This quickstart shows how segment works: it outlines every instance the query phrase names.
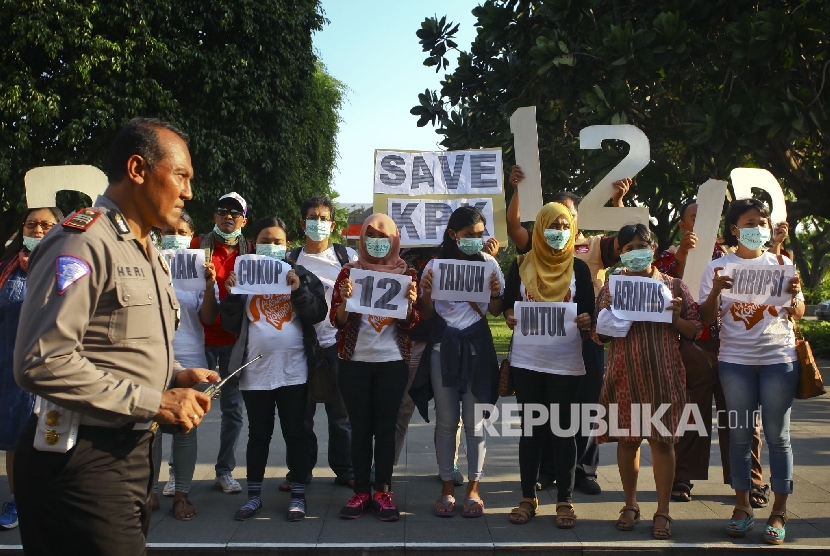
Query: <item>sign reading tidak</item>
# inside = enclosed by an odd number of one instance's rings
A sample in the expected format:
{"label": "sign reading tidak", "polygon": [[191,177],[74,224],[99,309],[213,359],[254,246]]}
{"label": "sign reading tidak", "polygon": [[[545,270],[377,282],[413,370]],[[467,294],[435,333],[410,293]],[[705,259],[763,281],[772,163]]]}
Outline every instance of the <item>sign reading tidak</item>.
{"label": "sign reading tidak", "polygon": [[633,321],[646,321],[671,323],[673,317],[671,301],[672,297],[671,292],[662,282],[651,278],[617,275],[610,277],[609,285],[612,296],[612,311],[617,318]]}
{"label": "sign reading tidak", "polygon": [[441,241],[451,213],[460,206],[467,205],[479,207],[487,219],[485,238],[496,237],[501,242],[507,242],[506,209],[503,191],[503,173],[501,148],[463,151],[429,152],[376,150],[374,174],[374,211],[387,214],[395,221],[401,233],[401,246],[438,245]]}
{"label": "sign reading tidak", "polygon": [[205,289],[205,250],[201,249],[170,249],[168,250],[162,250],[161,253],[168,265],[171,279],[175,288],[181,291],[201,291]]}
{"label": "sign reading tidak", "polygon": [[792,297],[791,293],[785,293],[789,285],[789,280],[795,276],[795,267],[791,265],[744,265],[732,263],[727,263],[720,274],[732,277],[732,288],[722,289],[722,298],[726,300],[779,307],[788,305]]}
{"label": "sign reading tidak", "polygon": [[412,278],[407,274],[403,275],[357,269],[351,269],[350,276],[352,283],[352,296],[346,300],[346,311],[377,316],[406,319],[409,307],[409,302],[406,296]]}
{"label": "sign reading tidak", "polygon": [[290,265],[268,256],[260,255],[240,255],[235,259],[234,271],[236,275],[236,282],[230,292],[234,294],[290,294],[291,290],[286,281],[286,274],[291,269]]}
{"label": "sign reading tidak", "polygon": [[517,302],[514,306],[514,315],[518,323],[514,330],[513,341],[516,346],[527,345],[552,345],[563,346],[573,344],[578,346],[578,350],[581,357],[581,337],[575,321],[577,314],[577,307],[575,303],[559,302]]}
{"label": "sign reading tidak", "polygon": [[436,259],[433,263],[432,300],[490,302],[490,276],[487,270],[488,264],[484,262],[472,261],[464,261],[453,259]]}

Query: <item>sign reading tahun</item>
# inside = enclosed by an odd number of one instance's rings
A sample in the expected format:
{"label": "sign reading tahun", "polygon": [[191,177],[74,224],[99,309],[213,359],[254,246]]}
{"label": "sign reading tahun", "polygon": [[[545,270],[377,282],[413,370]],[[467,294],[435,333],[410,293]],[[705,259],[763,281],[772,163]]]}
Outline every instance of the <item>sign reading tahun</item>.
{"label": "sign reading tahun", "polygon": [[292,268],[288,264],[268,256],[251,254],[249,255],[241,255],[236,258],[234,269],[237,278],[236,283],[230,291],[234,294],[290,294],[291,290],[286,281],[286,274]]}
{"label": "sign reading tahun", "polygon": [[634,321],[664,322],[671,323],[673,316],[671,302],[672,297],[671,292],[663,282],[651,278],[620,275],[615,275],[610,278],[609,285],[613,300],[612,311],[617,318]]}
{"label": "sign reading tahun", "polygon": [[488,264],[484,262],[472,261],[463,261],[455,259],[436,259],[433,263],[432,299],[436,300],[459,301],[469,301],[489,303],[490,299],[490,276],[487,270]]}

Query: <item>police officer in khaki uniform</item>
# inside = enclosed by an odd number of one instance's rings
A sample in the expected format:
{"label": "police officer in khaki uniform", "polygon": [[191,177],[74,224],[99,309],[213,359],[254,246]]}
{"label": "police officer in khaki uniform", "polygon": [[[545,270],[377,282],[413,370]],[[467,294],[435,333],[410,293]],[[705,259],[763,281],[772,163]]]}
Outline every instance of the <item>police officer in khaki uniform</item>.
{"label": "police officer in khaki uniform", "polygon": [[118,133],[107,162],[108,188],[92,208],[79,210],[46,236],[30,258],[27,299],[23,306],[14,357],[15,377],[20,386],[61,408],[53,414],[68,419],[73,411],[81,415],[75,445],[64,453],[37,449],[37,434],[44,435],[47,446],[65,440],[53,431],[61,429],[57,417],[50,436],[38,431],[36,416],[30,420],[20,438],[15,465],[15,483],[22,542],[26,554],[144,555],[150,514],[149,499],[152,476],[153,423],[177,425],[188,431],[198,424],[211,405],[208,396],[189,388],[198,382],[219,380],[217,373],[203,369],[182,369],[173,361],[172,342],[176,324],[178,305],[165,263],[149,239],[150,228],[176,225],[185,202],[192,197],[190,182],[193,174],[186,136],[165,122],[151,119],[133,119]]}

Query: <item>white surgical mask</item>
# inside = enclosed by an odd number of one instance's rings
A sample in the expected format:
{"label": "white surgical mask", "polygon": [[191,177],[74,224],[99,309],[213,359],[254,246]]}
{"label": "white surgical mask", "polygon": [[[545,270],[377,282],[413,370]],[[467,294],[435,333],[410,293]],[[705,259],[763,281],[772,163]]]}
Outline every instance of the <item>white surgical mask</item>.
{"label": "white surgical mask", "polygon": [[640,272],[646,270],[653,260],[654,256],[654,252],[650,249],[639,249],[627,252],[620,255],[621,263],[631,271],[634,272]]}
{"label": "white surgical mask", "polygon": [[391,249],[391,241],[387,238],[370,238],[368,237],[363,240],[367,251],[372,257],[379,258],[385,257]]}
{"label": "white surgical mask", "polygon": [[233,232],[227,233],[224,232],[219,229],[218,226],[215,226],[213,232],[225,241],[229,241],[237,239],[241,234],[241,228],[234,230]]}
{"label": "white surgical mask", "polygon": [[284,260],[286,253],[286,245],[266,244],[256,244],[256,255],[263,255],[280,260]]}
{"label": "white surgical mask", "polygon": [[191,239],[189,236],[173,235],[162,235],[161,245],[162,249],[188,249],[190,245]]}
{"label": "white surgical mask", "polygon": [[331,235],[331,223],[318,220],[306,220],[306,225],[305,232],[308,237],[314,241],[322,241]]}
{"label": "white surgical mask", "polygon": [[560,250],[564,248],[571,236],[571,232],[570,229],[565,230],[545,229],[544,232],[546,242],[553,250]]}
{"label": "white surgical mask", "polygon": [[761,248],[771,239],[771,232],[770,228],[764,227],[754,227],[752,228],[743,228],[739,229],[739,233],[738,240],[746,247],[751,250],[756,250]]}
{"label": "white surgical mask", "polygon": [[30,251],[34,250],[34,248],[38,245],[42,238],[38,238],[23,236],[23,244],[26,249]]}

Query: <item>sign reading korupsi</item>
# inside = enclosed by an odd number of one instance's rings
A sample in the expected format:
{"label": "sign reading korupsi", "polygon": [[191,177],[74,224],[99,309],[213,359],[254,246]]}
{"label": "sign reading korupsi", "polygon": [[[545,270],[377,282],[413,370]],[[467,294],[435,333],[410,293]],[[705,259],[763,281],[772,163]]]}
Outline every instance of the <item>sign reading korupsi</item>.
{"label": "sign reading korupsi", "polygon": [[168,265],[172,281],[175,288],[181,291],[201,291],[205,289],[205,251],[201,249],[171,249],[169,250],[162,250],[161,253]]}
{"label": "sign reading korupsi", "polygon": [[722,290],[722,298],[732,301],[751,303],[760,305],[785,306],[790,302],[792,295],[786,292],[790,280],[795,274],[795,267],[791,265],[744,265],[732,263],[728,263],[720,273],[733,278],[732,287]]}
{"label": "sign reading korupsi", "polygon": [[350,278],[352,282],[352,296],[346,300],[346,311],[382,317],[403,319],[407,317],[409,303],[406,294],[412,279],[408,274],[402,275],[356,269],[351,269]]}
{"label": "sign reading korupsi", "polygon": [[436,300],[490,302],[490,289],[489,285],[490,277],[487,271],[487,263],[475,261],[463,261],[455,259],[438,259],[433,262],[433,273],[432,298]]}
{"label": "sign reading korupsi", "polygon": [[514,316],[518,319],[518,324],[514,330],[513,340],[516,345],[560,345],[581,342],[581,337],[575,322],[577,312],[576,303],[560,302],[517,302],[514,306]]}
{"label": "sign reading korupsi", "polygon": [[230,293],[239,294],[290,294],[290,288],[287,284],[286,275],[291,268],[288,264],[268,256],[260,255],[241,255],[236,258],[234,269],[236,276],[236,282]]}
{"label": "sign reading korupsi", "polygon": [[619,275],[615,275],[610,278],[609,285],[613,300],[612,311],[619,318],[632,321],[671,322],[673,316],[671,302],[671,292],[663,282],[650,278]]}

